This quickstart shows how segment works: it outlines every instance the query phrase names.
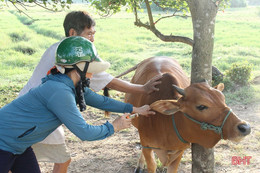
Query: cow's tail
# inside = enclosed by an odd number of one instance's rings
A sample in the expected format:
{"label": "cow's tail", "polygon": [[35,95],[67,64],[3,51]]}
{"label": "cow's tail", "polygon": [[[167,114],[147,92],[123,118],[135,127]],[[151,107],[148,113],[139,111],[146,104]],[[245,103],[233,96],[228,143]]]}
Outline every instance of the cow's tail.
{"label": "cow's tail", "polygon": [[[137,68],[139,64],[139,63],[133,67],[129,69],[117,76],[114,78],[119,78],[137,69]],[[109,90],[109,88],[105,87],[103,93],[104,96],[109,97],[110,97]],[[109,111],[105,111],[105,116],[106,118],[110,117],[110,112]]]}
{"label": "cow's tail", "polygon": [[[104,96],[109,97],[110,97],[109,90],[109,88],[105,87],[103,93]],[[109,111],[105,111],[105,116],[106,118],[110,117],[110,112]]]}

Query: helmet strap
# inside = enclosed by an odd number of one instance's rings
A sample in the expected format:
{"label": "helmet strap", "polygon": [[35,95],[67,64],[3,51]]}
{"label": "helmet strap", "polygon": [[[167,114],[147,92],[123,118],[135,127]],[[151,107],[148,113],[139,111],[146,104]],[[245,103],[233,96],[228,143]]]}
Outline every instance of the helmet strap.
{"label": "helmet strap", "polygon": [[84,95],[85,90],[84,89],[85,87],[89,87],[90,79],[86,78],[86,74],[89,64],[89,62],[86,62],[85,66],[83,71],[80,70],[77,65],[74,64],[73,66],[77,71],[80,75],[81,79],[78,83],[76,89],[76,99],[78,106],[79,104],[80,110],[81,111],[82,111],[86,110],[86,106],[85,102]]}
{"label": "helmet strap", "polygon": [[86,61],[85,66],[82,72],[75,63],[73,66],[77,71],[80,75],[82,81],[83,80],[87,77],[85,77],[86,75],[89,64],[89,62],[87,62]]}

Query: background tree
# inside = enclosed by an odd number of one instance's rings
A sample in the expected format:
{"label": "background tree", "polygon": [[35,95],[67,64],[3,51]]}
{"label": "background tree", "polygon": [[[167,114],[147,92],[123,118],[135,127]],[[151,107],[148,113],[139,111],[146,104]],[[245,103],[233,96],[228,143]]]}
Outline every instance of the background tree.
{"label": "background tree", "polygon": [[[205,79],[211,82],[212,76],[212,57],[214,44],[214,40],[215,18],[217,13],[218,7],[218,2],[213,3],[211,0],[188,0],[188,2],[192,18],[193,28],[193,38],[194,42],[193,45],[192,58],[191,79],[191,83],[195,83],[203,79]],[[193,160],[192,168],[192,172],[196,173],[199,172],[214,172],[214,149],[207,149],[202,147],[197,144],[192,144],[192,162]]]}

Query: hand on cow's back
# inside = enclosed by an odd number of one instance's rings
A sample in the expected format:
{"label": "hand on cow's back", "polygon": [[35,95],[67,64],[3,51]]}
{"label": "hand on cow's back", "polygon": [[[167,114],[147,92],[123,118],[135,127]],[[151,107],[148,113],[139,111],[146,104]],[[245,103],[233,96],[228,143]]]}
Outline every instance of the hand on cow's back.
{"label": "hand on cow's back", "polygon": [[153,92],[159,91],[158,85],[159,86],[161,84],[161,80],[160,79],[162,78],[162,74],[157,75],[155,76],[143,85],[144,93],[151,94]]}
{"label": "hand on cow's back", "polygon": [[133,112],[131,113],[137,113],[144,116],[148,117],[155,114],[155,112],[153,111],[151,111],[151,109],[149,105],[144,105],[140,107],[133,107]]}

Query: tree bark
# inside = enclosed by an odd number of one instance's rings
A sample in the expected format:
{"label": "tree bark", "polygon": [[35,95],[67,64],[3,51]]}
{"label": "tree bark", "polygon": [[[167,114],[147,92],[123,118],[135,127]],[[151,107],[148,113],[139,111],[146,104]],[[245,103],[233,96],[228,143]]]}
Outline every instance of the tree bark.
{"label": "tree bark", "polygon": [[[205,78],[211,85],[212,77],[212,58],[214,42],[214,37],[215,19],[218,9],[216,4],[211,0],[187,0],[190,10],[192,18],[193,26],[193,50],[192,54],[191,83],[201,82]],[[207,149],[197,144],[192,144],[192,173],[214,173],[214,149]]]}

